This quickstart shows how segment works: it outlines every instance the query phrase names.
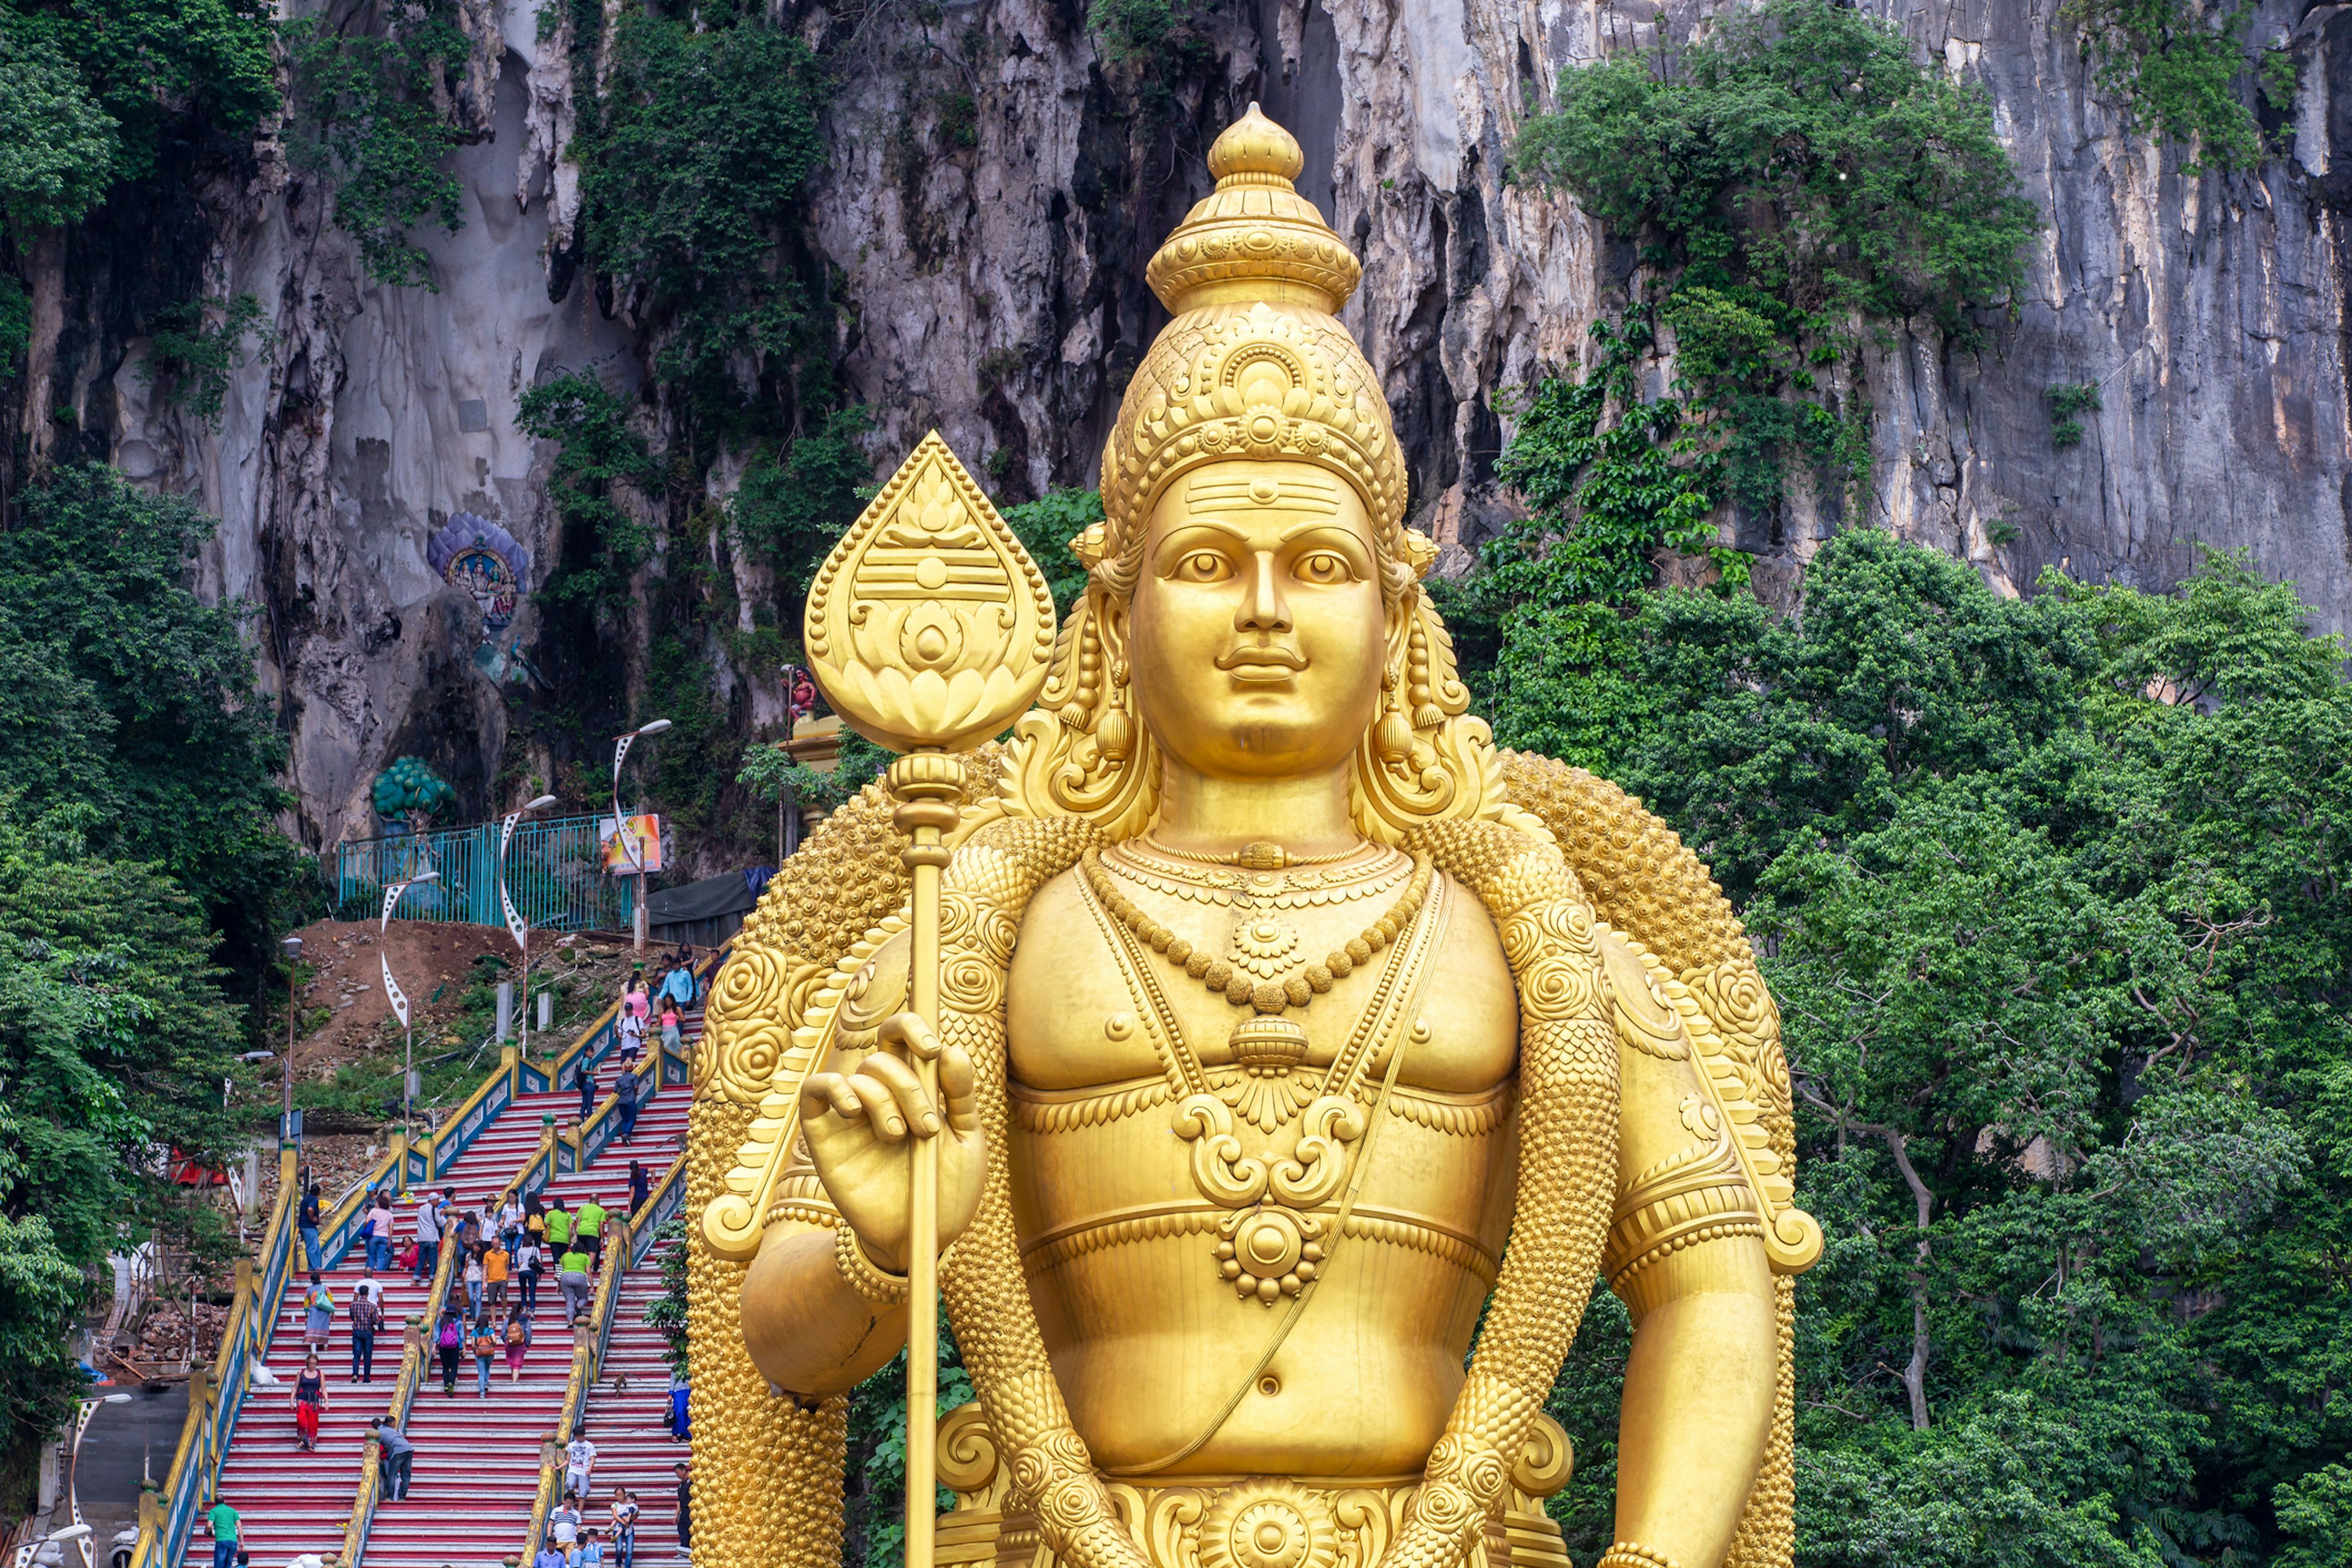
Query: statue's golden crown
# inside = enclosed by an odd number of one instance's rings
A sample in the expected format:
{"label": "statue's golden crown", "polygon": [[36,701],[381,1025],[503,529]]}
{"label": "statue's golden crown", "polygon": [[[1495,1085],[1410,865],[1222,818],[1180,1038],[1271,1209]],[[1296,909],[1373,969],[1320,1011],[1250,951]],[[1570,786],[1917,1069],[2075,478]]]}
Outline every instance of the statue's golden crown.
{"label": "statue's golden crown", "polygon": [[1103,459],[1101,491],[1107,520],[1076,542],[1081,556],[1122,592],[1131,587],[1149,515],[1162,489],[1192,468],[1225,457],[1311,461],[1339,476],[1360,495],[1389,557],[1423,572],[1435,552],[1402,528],[1407,485],[1387,406],[1358,344],[1334,316],[1360,282],[1361,266],[1316,208],[1293,187],[1304,160],[1297,141],[1253,105],[1213,145],[1208,161],[1217,189],[1195,205],[1147,266],[1146,279],[1175,317],[1160,334],[1128,388]]}

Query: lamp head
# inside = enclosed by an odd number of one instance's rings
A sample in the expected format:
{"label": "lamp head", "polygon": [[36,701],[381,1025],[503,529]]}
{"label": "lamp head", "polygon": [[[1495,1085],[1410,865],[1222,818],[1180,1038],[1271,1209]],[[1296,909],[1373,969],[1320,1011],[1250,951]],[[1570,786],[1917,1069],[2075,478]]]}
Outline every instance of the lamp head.
{"label": "lamp head", "polygon": [[303,946],[303,940],[298,935],[289,935],[283,940],[281,944],[289,960],[299,958]]}
{"label": "lamp head", "polygon": [[646,722],[633,732],[640,738],[649,737],[665,731],[672,727],[672,722],[665,718]]}
{"label": "lamp head", "polygon": [[557,797],[551,794],[539,795],[527,803],[523,809],[527,811],[538,811],[557,804]]}

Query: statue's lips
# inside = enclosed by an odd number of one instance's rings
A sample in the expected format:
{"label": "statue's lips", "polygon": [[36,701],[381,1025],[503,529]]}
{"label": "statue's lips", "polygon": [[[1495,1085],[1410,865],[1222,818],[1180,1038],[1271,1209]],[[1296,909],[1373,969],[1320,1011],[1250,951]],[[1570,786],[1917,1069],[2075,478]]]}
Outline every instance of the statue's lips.
{"label": "statue's lips", "polygon": [[1279,647],[1248,647],[1234,649],[1217,658],[1215,666],[1239,681],[1274,684],[1284,683],[1307,667],[1307,658],[1292,650]]}

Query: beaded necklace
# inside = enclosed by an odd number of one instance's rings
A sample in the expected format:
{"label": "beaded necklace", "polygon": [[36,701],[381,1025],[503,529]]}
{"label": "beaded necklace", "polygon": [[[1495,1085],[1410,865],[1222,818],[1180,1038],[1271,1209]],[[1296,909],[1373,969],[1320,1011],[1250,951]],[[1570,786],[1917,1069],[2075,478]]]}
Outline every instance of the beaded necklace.
{"label": "beaded necklace", "polygon": [[1385,913],[1318,963],[1282,979],[1252,977],[1287,956],[1287,951],[1258,957],[1253,923],[1245,917],[1236,928],[1236,946],[1244,950],[1239,959],[1216,959],[1145,913],[1125,896],[1103,865],[1100,850],[1090,848],[1080,858],[1082,871],[1099,903],[1138,940],[1235,1006],[1251,1006],[1254,1016],[1234,1026],[1228,1042],[1235,1062],[1246,1068],[1286,1068],[1303,1058],[1307,1044],[1304,1026],[1282,1016],[1294,1006],[1302,1009],[1409,928],[1429,890],[1434,865],[1427,855],[1414,855],[1412,873],[1402,894]]}

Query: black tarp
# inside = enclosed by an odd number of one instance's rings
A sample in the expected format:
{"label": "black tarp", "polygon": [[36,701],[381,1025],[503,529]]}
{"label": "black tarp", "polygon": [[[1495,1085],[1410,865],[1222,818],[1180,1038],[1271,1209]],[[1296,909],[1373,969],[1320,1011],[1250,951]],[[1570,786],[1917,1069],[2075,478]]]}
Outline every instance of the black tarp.
{"label": "black tarp", "polygon": [[762,865],[654,892],[646,898],[648,932],[660,942],[684,942],[698,946],[717,946],[740,927],[742,917],[755,907],[759,892],[773,871]]}

